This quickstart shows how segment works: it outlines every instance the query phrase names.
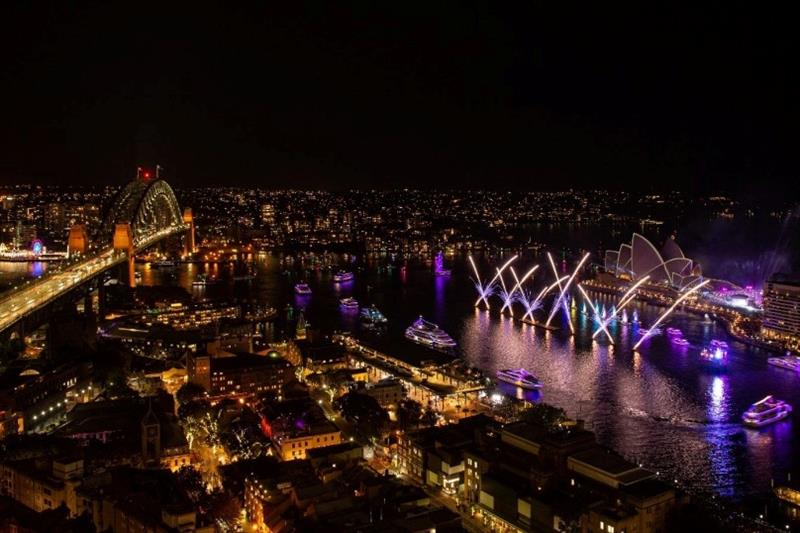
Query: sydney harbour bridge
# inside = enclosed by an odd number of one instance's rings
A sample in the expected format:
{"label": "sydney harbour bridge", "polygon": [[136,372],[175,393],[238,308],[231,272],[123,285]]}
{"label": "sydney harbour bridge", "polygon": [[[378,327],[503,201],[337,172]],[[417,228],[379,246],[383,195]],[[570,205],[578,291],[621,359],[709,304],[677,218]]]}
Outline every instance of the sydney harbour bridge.
{"label": "sydney harbour bridge", "polygon": [[118,265],[125,265],[123,278],[130,287],[135,286],[134,260],[136,253],[144,250],[171,236],[185,234],[184,251],[187,255],[194,251],[194,223],[191,208],[186,208],[182,213],[172,188],[161,178],[148,179],[141,174],[118,192],[107,212],[101,227],[91,232],[85,225],[77,224],[70,229],[68,244],[70,260],[60,268],[0,295],[0,333],[22,332],[42,319],[48,307],[79,289],[90,290],[93,284],[100,289],[100,276]]}

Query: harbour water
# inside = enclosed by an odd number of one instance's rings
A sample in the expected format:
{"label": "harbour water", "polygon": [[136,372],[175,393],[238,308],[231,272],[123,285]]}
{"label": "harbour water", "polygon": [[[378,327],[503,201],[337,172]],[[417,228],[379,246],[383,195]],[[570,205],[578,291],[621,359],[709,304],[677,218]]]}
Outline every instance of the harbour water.
{"label": "harbour water", "polygon": [[[405,269],[385,258],[361,262],[341,257],[339,264],[355,271],[355,281],[339,284],[333,283],[333,269],[318,271],[276,255],[250,257],[255,266],[255,280],[233,280],[233,266],[188,264],[159,269],[137,264],[144,285],[182,285],[198,299],[215,298],[257,300],[283,310],[289,303],[296,312],[302,310],[311,327],[326,333],[341,329],[368,336],[390,353],[412,352],[423,358],[427,349],[404,339],[403,330],[420,315],[444,328],[459,344],[461,357],[492,375],[501,368],[527,368],[544,382],[538,399],[565,409],[570,416],[583,418],[602,443],[671,479],[676,479],[708,492],[736,498],[769,491],[771,480],[783,481],[789,473],[800,472],[800,458],[792,450],[800,449],[800,422],[790,418],[763,429],[745,429],[740,422],[741,413],[751,404],[770,393],[800,407],[800,377],[793,372],[766,364],[767,353],[729,338],[722,325],[688,313],[676,312],[664,326],[679,328],[690,345],[680,346],[670,342],[667,334],[657,335],[644,343],[637,354],[631,348],[638,337],[635,326],[612,323],[609,328],[616,345],[603,340],[592,342],[593,321],[583,313],[581,301],[570,307],[576,334],[568,335],[566,329],[548,331],[499,315],[497,299],[491,312],[473,307],[476,297],[465,257],[448,259],[449,276],[435,276],[429,263],[409,262]],[[385,332],[377,336],[361,330],[357,312],[342,312],[338,299],[353,295],[362,305],[376,304],[389,320]],[[714,338],[729,342],[730,363],[726,372],[713,373],[699,363],[698,352]],[[627,311],[637,310],[643,328],[649,326],[663,309],[635,302]],[[200,273],[221,278],[222,283],[193,288],[192,282]],[[293,285],[306,280],[314,293],[308,297],[295,295]],[[615,296],[591,294],[592,299],[608,310],[615,302]],[[282,311],[275,330],[291,331],[293,326]],[[498,258],[480,263],[486,273]],[[552,276],[541,274],[538,284]],[[509,394],[523,394],[511,388]]]}
{"label": "harbour water", "polygon": [[[326,332],[345,330],[376,339],[373,332],[361,332],[357,313],[342,311],[338,303],[341,297],[353,296],[363,305],[376,304],[390,320],[385,332],[377,338],[383,349],[397,353],[427,350],[405,339],[402,332],[419,314],[440,325],[459,342],[461,357],[492,375],[501,368],[527,368],[545,383],[538,399],[565,409],[570,416],[584,418],[601,442],[644,465],[707,492],[736,497],[768,491],[771,479],[784,480],[789,472],[797,472],[800,461],[791,450],[800,448],[800,425],[791,418],[760,430],[744,428],[740,422],[741,413],[752,403],[770,393],[800,407],[800,376],[766,364],[766,353],[728,338],[723,325],[689,313],[676,312],[665,326],[680,328],[690,345],[678,346],[665,334],[654,336],[643,344],[637,354],[631,347],[639,337],[635,324],[612,323],[609,328],[616,345],[603,340],[592,342],[593,321],[583,313],[580,302],[570,308],[576,335],[568,335],[566,328],[550,332],[498,314],[499,304],[490,312],[474,308],[475,296],[464,259],[455,260],[451,276],[435,276],[427,264],[409,264],[408,269],[385,268],[386,262],[356,263],[356,280],[342,284],[333,283],[331,272],[287,268],[276,255],[257,258],[257,278],[248,282],[229,282],[198,289],[190,286],[192,278],[207,269],[199,265],[185,265],[174,271],[143,268],[143,284],[177,283],[194,292],[194,296],[257,299],[283,310],[287,303],[302,311],[312,328]],[[712,373],[698,361],[699,351],[715,338],[729,342],[730,363],[726,372]],[[662,309],[636,302],[628,310],[637,311],[643,328],[654,321]],[[307,281],[314,292],[311,296],[296,296],[291,288],[298,281]],[[608,310],[615,302],[614,297],[601,294],[590,295]],[[228,279],[228,267],[210,266],[210,273]],[[292,328],[283,316],[277,328]]]}

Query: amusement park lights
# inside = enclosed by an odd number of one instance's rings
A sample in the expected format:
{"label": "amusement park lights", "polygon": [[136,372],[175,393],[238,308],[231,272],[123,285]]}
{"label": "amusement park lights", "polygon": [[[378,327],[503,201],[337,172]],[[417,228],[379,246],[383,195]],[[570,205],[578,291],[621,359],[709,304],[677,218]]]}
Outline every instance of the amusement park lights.
{"label": "amusement park lights", "polygon": [[712,280],[706,280],[696,285],[695,285],[690,289],[679,297],[655,322],[645,335],[634,345],[633,350],[636,350],[642,343],[645,339],[649,338],[650,335],[657,327],[681,302],[707,284]]}

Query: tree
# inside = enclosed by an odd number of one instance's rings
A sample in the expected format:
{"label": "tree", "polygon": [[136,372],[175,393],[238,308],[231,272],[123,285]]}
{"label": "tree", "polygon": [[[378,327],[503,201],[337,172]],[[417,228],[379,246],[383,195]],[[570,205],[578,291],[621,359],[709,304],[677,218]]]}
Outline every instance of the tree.
{"label": "tree", "polygon": [[187,382],[179,388],[175,395],[178,403],[182,405],[197,398],[206,396],[206,392],[205,388],[198,384],[191,382]]}
{"label": "tree", "polygon": [[438,414],[432,409],[428,407],[422,415],[420,419],[420,424],[428,427],[433,426],[437,423],[438,419]]}
{"label": "tree", "polygon": [[122,378],[118,378],[113,381],[109,381],[105,390],[105,396],[109,399],[138,398],[139,394],[127,384],[126,380]]}
{"label": "tree", "polygon": [[568,419],[563,409],[542,403],[538,403],[521,413],[521,419],[529,424],[540,428],[549,433],[557,432],[562,428],[561,424]]}
{"label": "tree", "polygon": [[413,399],[405,398],[399,402],[396,413],[397,417],[397,422],[402,430],[406,430],[411,427],[415,427],[419,425],[423,413],[421,404]]}
{"label": "tree", "polygon": [[0,341],[0,364],[6,364],[13,361],[21,354],[25,347],[24,342],[19,338],[14,338],[6,341]]}
{"label": "tree", "polygon": [[340,412],[342,416],[353,424],[359,436],[366,439],[375,439],[380,438],[387,428],[389,420],[388,414],[373,397],[355,392],[350,392],[337,399],[334,403],[334,408]]}

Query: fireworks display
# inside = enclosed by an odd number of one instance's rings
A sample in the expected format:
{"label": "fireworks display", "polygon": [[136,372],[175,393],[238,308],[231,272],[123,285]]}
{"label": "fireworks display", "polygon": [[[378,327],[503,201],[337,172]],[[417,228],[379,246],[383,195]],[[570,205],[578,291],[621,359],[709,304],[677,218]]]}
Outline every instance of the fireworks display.
{"label": "fireworks display", "polygon": [[[559,311],[563,310],[566,322],[570,332],[574,333],[570,305],[570,288],[589,257],[588,253],[583,256],[570,275],[560,276],[551,254],[546,253],[554,281],[544,287],[533,297],[534,291],[526,287],[526,283],[532,284],[539,265],[534,265],[521,278],[511,264],[519,258],[516,254],[499,266],[495,268],[495,274],[488,282],[484,283],[473,258],[469,255],[468,259],[475,275],[473,282],[478,294],[475,306],[484,305],[489,311],[491,297],[497,296],[502,303],[500,313],[507,311],[514,318],[514,304],[520,304],[524,310],[521,320],[537,324],[533,313],[544,308],[549,294],[553,293],[544,327],[550,327],[550,323]],[[598,327],[593,333],[592,339],[596,339],[603,332],[611,344],[615,344],[613,337],[608,329],[609,324],[616,320],[620,320],[626,325],[629,321],[626,307],[635,299],[638,288],[649,280],[649,276],[644,276],[629,287],[617,303],[607,312],[605,307],[593,302],[579,282],[575,284],[584,301],[582,306],[583,312],[589,314]],[[651,328],[647,329],[632,349],[636,350],[647,339],[659,331],[658,326],[687,298],[709,283],[709,279],[681,288],[675,302],[655,320]],[[631,322],[638,323],[638,313],[634,309]],[[507,282],[504,276],[505,271],[510,272],[511,279]],[[576,302],[572,300],[573,310]]]}

